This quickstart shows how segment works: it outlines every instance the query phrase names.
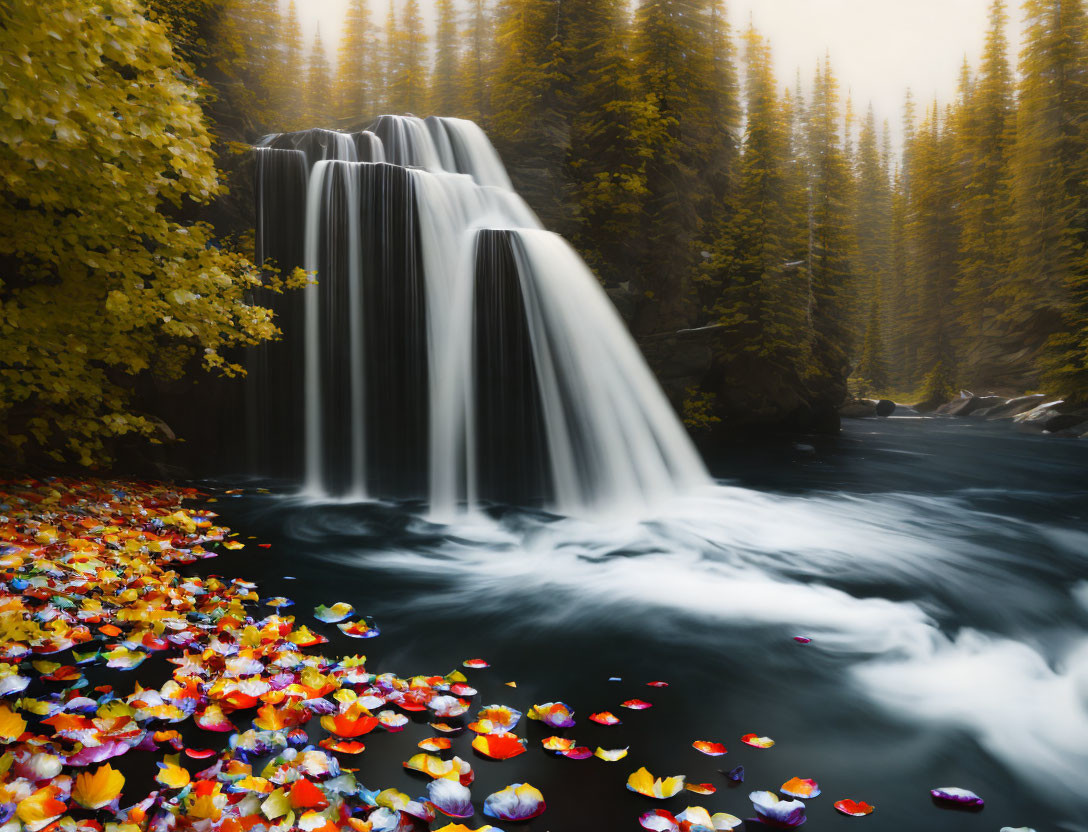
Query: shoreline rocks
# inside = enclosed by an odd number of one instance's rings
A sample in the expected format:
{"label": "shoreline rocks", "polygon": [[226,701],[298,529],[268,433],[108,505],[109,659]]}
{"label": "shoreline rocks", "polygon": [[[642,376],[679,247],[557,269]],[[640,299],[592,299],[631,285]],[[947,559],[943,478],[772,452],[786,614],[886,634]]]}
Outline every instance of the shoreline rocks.
{"label": "shoreline rocks", "polygon": [[1006,421],[1013,425],[1018,432],[1072,438],[1088,438],[1088,409],[1076,408],[1059,399],[1053,399],[1044,394],[1033,394],[1008,398],[991,394],[976,396],[965,390],[955,399],[936,408],[934,415],[948,417],[966,418],[981,421]]}
{"label": "shoreline rocks", "polygon": [[887,399],[875,399],[860,398],[850,400],[839,408],[839,416],[843,418],[873,418],[878,417],[885,418],[893,414],[897,407],[896,403]]}

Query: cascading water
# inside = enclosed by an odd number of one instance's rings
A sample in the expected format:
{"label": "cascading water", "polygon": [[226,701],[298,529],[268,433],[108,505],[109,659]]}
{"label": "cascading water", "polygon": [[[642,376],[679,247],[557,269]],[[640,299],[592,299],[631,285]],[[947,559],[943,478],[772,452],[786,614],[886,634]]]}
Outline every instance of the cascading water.
{"label": "cascading water", "polygon": [[[275,472],[302,480],[306,494],[317,498],[378,496],[427,497],[435,514],[447,515],[483,500],[531,504],[542,501],[568,514],[645,505],[708,481],[703,465],[607,297],[581,259],[560,237],[545,231],[511,186],[498,155],[477,125],[460,119],[381,116],[366,131],[350,134],[318,129],[270,136],[257,151],[258,256],[286,269],[299,265],[316,272],[318,285],[305,290],[301,316],[289,295],[275,302],[287,340],[264,353],[251,373],[250,402],[263,426],[251,434],[280,460]],[[301,448],[301,457],[289,454],[283,444]]]}

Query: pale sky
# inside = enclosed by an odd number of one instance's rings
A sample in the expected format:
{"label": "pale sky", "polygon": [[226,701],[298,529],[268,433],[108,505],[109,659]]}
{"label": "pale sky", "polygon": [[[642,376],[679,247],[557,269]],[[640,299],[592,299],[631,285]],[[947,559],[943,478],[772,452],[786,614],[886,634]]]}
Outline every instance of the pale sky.
{"label": "pale sky", "polygon": [[[879,119],[890,118],[897,136],[904,92],[909,86],[922,106],[936,97],[943,102],[952,99],[964,55],[977,66],[987,26],[987,12],[992,0],[726,0],[735,30],[745,28],[750,16],[773,47],[780,84],[792,84],[798,67],[807,85],[818,59],[828,50],[844,91],[850,89],[857,113],[862,114],[871,100]],[[309,35],[320,22],[324,40],[333,52],[347,0],[296,0]],[[1019,0],[1010,0],[1010,33],[1014,62],[1018,46],[1020,23]],[[384,22],[388,0],[370,0],[376,22]],[[420,0],[428,28],[433,25],[433,0]]]}

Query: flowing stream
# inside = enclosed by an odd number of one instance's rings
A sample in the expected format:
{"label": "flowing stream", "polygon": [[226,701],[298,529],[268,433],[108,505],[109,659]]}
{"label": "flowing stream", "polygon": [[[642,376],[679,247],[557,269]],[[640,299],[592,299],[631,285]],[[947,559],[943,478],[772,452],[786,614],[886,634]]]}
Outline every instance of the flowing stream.
{"label": "flowing stream", "polygon": [[[464,658],[485,656],[493,668],[471,676],[483,702],[504,702],[525,711],[534,702],[563,700],[576,709],[578,744],[631,748],[621,763],[577,762],[545,754],[530,729],[530,753],[501,764],[475,758],[480,793],[526,778],[549,796],[549,811],[530,829],[635,829],[638,815],[652,806],[624,789],[625,776],[643,764],[657,775],[683,774],[718,787],[714,796],[685,795],[663,805],[673,811],[692,804],[749,817],[748,790],[776,787],[794,775],[818,780],[825,794],[809,802],[807,829],[835,829],[865,823],[882,830],[996,831],[1002,827],[1088,831],[1088,525],[1088,448],[1082,443],[1019,435],[1004,426],[894,417],[885,421],[848,422],[841,437],[741,443],[710,464],[719,480],[626,517],[588,519],[501,506],[447,523],[430,520],[421,501],[317,505],[289,495],[222,499],[215,506],[229,524],[273,543],[260,564],[261,594],[284,593],[301,608],[345,599],[378,620],[383,636],[366,646],[373,665],[403,672],[457,667]],[[939,809],[927,792],[939,785],[969,788],[988,801],[979,815]],[[876,814],[862,821],[838,816],[829,804],[844,796],[875,804]],[[730,752],[715,761],[690,748],[695,739],[722,741]],[[775,748],[760,752],[738,742],[749,731],[775,738]],[[609,709],[625,724],[610,729],[585,721],[590,712]],[[616,706],[632,696],[655,703],[650,711],[630,712]],[[745,765],[746,782],[737,788],[718,772]],[[390,769],[375,748],[374,777]],[[414,794],[419,783],[407,777],[397,787]],[[358,646],[345,640],[331,647],[354,653]],[[645,687],[660,678],[669,688]]]}

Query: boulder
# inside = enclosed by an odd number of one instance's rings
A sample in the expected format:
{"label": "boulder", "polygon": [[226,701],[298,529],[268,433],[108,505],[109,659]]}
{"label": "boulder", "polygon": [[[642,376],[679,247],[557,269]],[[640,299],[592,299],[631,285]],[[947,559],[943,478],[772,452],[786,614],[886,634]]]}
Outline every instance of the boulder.
{"label": "boulder", "polygon": [[1088,411],[1081,411],[1061,412],[1062,401],[1055,401],[1043,404],[1029,411],[1020,414],[1013,419],[1019,431],[1031,433],[1046,433],[1055,434],[1075,427],[1088,420]]}
{"label": "boulder", "polygon": [[988,409],[1005,403],[1007,401],[1002,397],[993,395],[977,396],[968,393],[961,395],[955,399],[937,408],[936,413],[940,415],[963,417],[972,416],[979,411]]}
{"label": "boulder", "polygon": [[893,414],[896,409],[896,404],[892,400],[882,399],[876,403],[875,411],[877,417],[887,417]]}
{"label": "boulder", "polygon": [[1071,438],[1088,438],[1088,419],[1085,418],[1088,414],[1082,412],[1079,414],[1072,414],[1083,420],[1078,423],[1060,430],[1053,431],[1053,435],[1060,437]]}
{"label": "boulder", "polygon": [[871,399],[854,399],[846,403],[839,408],[839,415],[844,418],[869,418],[878,416],[878,402]]}
{"label": "boulder", "polygon": [[961,391],[959,395],[954,399],[948,402],[939,405],[932,409],[935,415],[955,415],[964,404],[975,398],[973,394],[968,391]]}
{"label": "boulder", "polygon": [[985,409],[985,414],[978,410],[974,415],[978,418],[983,418],[989,421],[1005,419],[1011,419],[1021,414],[1029,411],[1044,403],[1046,399],[1045,394],[1033,394],[1009,399],[1002,404],[998,404]]}

